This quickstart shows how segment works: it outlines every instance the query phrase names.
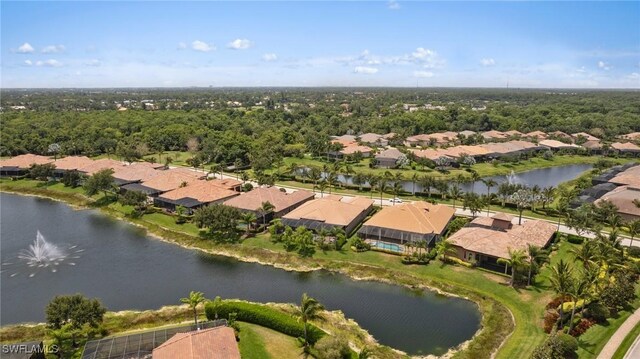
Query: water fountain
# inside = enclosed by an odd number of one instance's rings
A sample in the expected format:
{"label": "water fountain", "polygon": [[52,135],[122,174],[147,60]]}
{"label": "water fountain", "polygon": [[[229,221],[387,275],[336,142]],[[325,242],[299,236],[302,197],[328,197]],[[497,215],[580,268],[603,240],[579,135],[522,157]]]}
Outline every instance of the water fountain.
{"label": "water fountain", "polygon": [[[34,277],[37,271],[43,269],[48,269],[52,272],[57,272],[58,268],[63,262],[69,258],[80,258],[76,255],[84,250],[76,250],[76,246],[72,246],[67,249],[61,248],[54,244],[47,241],[38,229],[35,241],[26,249],[20,251],[17,257],[21,261],[14,263],[3,263],[4,266],[10,266],[24,264],[29,268],[31,268],[29,277]],[[66,262],[66,264],[74,266],[75,262]],[[10,277],[16,276],[19,272],[14,272]],[[70,254],[77,254],[72,256]]]}
{"label": "water fountain", "polygon": [[519,178],[513,170],[509,173],[511,174],[506,175],[507,183],[511,185],[521,184],[521,182]]}

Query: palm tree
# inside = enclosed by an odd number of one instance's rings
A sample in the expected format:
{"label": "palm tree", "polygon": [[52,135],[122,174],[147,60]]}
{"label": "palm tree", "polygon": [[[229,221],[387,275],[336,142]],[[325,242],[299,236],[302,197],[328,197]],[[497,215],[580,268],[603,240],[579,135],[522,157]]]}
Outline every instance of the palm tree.
{"label": "palm tree", "polygon": [[327,188],[328,184],[326,180],[322,179],[318,184],[314,186],[314,192],[316,188],[320,191],[322,199],[324,196],[324,192]]}
{"label": "palm tree", "polygon": [[[392,189],[394,196],[394,198],[399,196],[398,195],[403,191],[403,187],[402,182],[397,181],[393,183],[393,185]],[[392,204],[395,205],[395,201],[394,200]]]}
{"label": "palm tree", "polygon": [[540,248],[540,247],[530,244],[528,244],[527,251],[529,263],[529,269],[528,276],[527,285],[531,285],[532,272],[534,265],[540,265],[548,261],[549,259],[547,251]]}
{"label": "palm tree", "polygon": [[213,173],[215,179],[217,173],[220,173],[220,177],[222,180],[223,166],[220,164],[216,163],[212,165],[211,166],[211,173]]}
{"label": "palm tree", "polygon": [[471,170],[471,180],[470,178],[472,185],[472,192],[474,192],[475,183],[481,180],[482,179],[478,172],[474,170]]}
{"label": "palm tree", "polygon": [[295,180],[297,172],[298,171],[300,167],[297,163],[293,162],[287,166],[287,172],[291,177],[292,175],[292,179]]}
{"label": "palm tree", "polygon": [[256,223],[257,219],[256,215],[252,212],[244,212],[240,215],[242,220],[246,225],[246,234],[248,237],[250,230],[251,226],[255,221]]}
{"label": "palm tree", "polygon": [[414,172],[412,176],[411,175],[412,189],[412,195],[415,196],[416,190],[416,183],[420,180],[419,176],[417,172]]}
{"label": "palm tree", "polygon": [[447,259],[447,255],[453,253],[454,251],[453,245],[449,240],[443,239],[437,243],[435,248],[437,253],[442,259],[442,261],[446,263]]}
{"label": "palm tree", "polygon": [[568,293],[572,300],[572,309],[569,324],[568,334],[569,332],[570,334],[573,328],[573,323],[576,309],[578,301],[584,298],[588,293],[591,283],[585,276],[577,279],[573,279],[573,282]]}
{"label": "palm tree", "polygon": [[420,183],[423,188],[423,191],[426,191],[429,198],[431,198],[431,189],[434,185],[434,179],[427,175],[421,176]]}
{"label": "palm tree", "polygon": [[[564,302],[564,298],[568,295],[571,290],[572,280],[572,275],[573,269],[569,263],[561,259],[556,265],[551,268],[551,273],[550,280],[552,288],[556,294],[562,298],[562,302]],[[559,318],[558,329],[562,328],[563,318],[563,303],[561,303],[559,313],[560,314]]]}
{"label": "palm tree", "polygon": [[262,202],[261,206],[259,209],[259,210],[262,215],[263,222],[263,226],[267,225],[266,224],[266,218],[267,214],[271,213],[275,208],[275,206],[269,202],[267,201],[263,202]]}
{"label": "palm tree", "polygon": [[384,192],[387,188],[388,184],[387,179],[383,177],[379,177],[377,180],[377,187],[379,191],[380,195],[380,204],[382,207],[383,195]]}
{"label": "palm tree", "polygon": [[590,241],[585,241],[583,245],[579,247],[570,249],[570,253],[575,257],[575,259],[580,261],[585,269],[587,270],[593,266],[597,261],[597,257],[596,248],[594,242]]}
{"label": "palm tree", "polygon": [[368,175],[367,176],[367,183],[369,184],[370,192],[370,197],[372,200],[373,196],[374,188],[376,188],[379,181],[378,177],[376,175],[370,174]]}
{"label": "palm tree", "polygon": [[640,234],[640,220],[633,220],[635,221],[631,221],[627,222],[626,226],[629,232],[631,239],[629,246],[630,248],[633,244],[633,241],[635,236],[639,234]]}
{"label": "palm tree", "polygon": [[353,184],[358,186],[358,192],[361,192],[362,190],[362,186],[366,181],[366,177],[363,173],[359,172],[356,172],[352,178],[352,182]]}
{"label": "palm tree", "polygon": [[322,173],[320,169],[314,166],[309,169],[308,174],[309,179],[313,182],[314,186],[314,192],[315,190],[316,185],[317,187],[318,182],[322,177]]}
{"label": "palm tree", "polygon": [[510,286],[515,286],[515,280],[517,268],[523,266],[526,260],[527,256],[523,250],[513,250],[509,249],[508,253],[510,258],[502,258],[498,259],[497,264],[505,264],[505,274],[507,273],[508,267],[511,267],[512,273],[511,272]]}
{"label": "palm tree", "polygon": [[487,188],[487,216],[489,216],[490,209],[492,197],[491,190],[491,188],[497,185],[497,182],[492,179],[489,178],[481,180],[483,183]]}
{"label": "palm tree", "polygon": [[552,186],[548,186],[543,189],[541,194],[542,202],[543,209],[545,209],[547,204],[548,204],[554,201],[556,189]]}
{"label": "palm tree", "polygon": [[455,210],[456,206],[456,200],[460,198],[462,194],[461,188],[456,184],[449,188],[449,195],[453,201],[453,207]]}
{"label": "palm tree", "polygon": [[307,323],[310,320],[314,320],[322,318],[321,313],[324,309],[324,306],[315,299],[307,295],[307,293],[302,294],[301,305],[297,310],[296,314],[303,323],[304,328],[304,332],[305,346],[308,346],[308,342]]}
{"label": "palm tree", "polygon": [[329,172],[326,177],[326,181],[327,181],[329,190],[329,194],[333,193],[332,192],[332,186],[335,187],[339,183],[338,180],[338,175],[334,172]]}
{"label": "palm tree", "polygon": [[206,300],[203,293],[201,292],[191,291],[189,295],[189,297],[183,298],[180,299],[181,302],[188,305],[193,311],[195,326],[198,327],[197,310],[197,306],[201,303],[205,302]]}

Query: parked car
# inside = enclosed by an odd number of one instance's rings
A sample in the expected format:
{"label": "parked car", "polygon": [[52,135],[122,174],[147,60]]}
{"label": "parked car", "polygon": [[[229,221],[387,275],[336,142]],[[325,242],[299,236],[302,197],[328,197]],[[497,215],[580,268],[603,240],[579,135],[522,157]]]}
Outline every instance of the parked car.
{"label": "parked car", "polygon": [[392,203],[403,203],[402,199],[401,199],[397,197],[396,197],[392,199],[390,199],[391,204]]}

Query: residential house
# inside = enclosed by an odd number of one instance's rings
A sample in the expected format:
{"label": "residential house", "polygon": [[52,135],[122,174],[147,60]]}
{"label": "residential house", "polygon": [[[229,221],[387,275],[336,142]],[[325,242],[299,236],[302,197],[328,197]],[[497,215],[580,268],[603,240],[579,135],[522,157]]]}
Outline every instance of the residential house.
{"label": "residential house", "polygon": [[376,162],[376,166],[382,168],[396,168],[398,164],[398,159],[405,155],[402,152],[395,148],[389,148],[382,151],[375,156]]}
{"label": "residential house", "polygon": [[587,141],[583,143],[582,142],[581,146],[588,150],[590,153],[595,154],[601,154],[603,151],[603,146],[601,142],[599,141]]}
{"label": "residential house", "polygon": [[283,224],[294,228],[302,226],[312,230],[318,230],[323,229],[330,230],[334,228],[338,228],[342,229],[348,234],[353,231],[358,224],[370,213],[373,208],[373,200],[362,197],[344,197],[336,195],[331,195],[326,197],[312,200],[303,204],[289,213],[282,217]]}
{"label": "residential house", "polygon": [[184,359],[240,359],[241,357],[234,330],[226,326],[222,326],[212,328],[199,330],[185,333],[178,333],[152,351],[152,359],[173,359],[177,358]]}
{"label": "residential house", "polygon": [[566,140],[573,141],[573,138],[568,134],[564,132],[560,131],[549,132],[547,138],[552,139],[556,139],[560,140],[562,139]]}
{"label": "residential house", "polygon": [[154,206],[161,207],[174,212],[177,206],[182,206],[186,208],[191,212],[196,209],[203,206],[216,203],[221,203],[231,198],[240,194],[222,183],[218,180],[200,180],[191,182],[186,185],[161,194],[154,199]]}
{"label": "residential house", "polygon": [[114,172],[113,175],[116,185],[120,186],[132,183],[136,183],[145,181],[150,180],[163,172],[152,168],[148,166],[144,165],[140,165],[136,162],[126,166],[121,166],[114,168]]}
{"label": "residential house", "polygon": [[509,137],[520,138],[524,136],[525,135],[521,132],[516,130],[511,130],[509,131],[503,132]]}
{"label": "residential house", "polygon": [[78,171],[83,173],[87,175],[92,175],[95,173],[105,169],[111,169],[115,171],[115,169],[120,168],[126,166],[123,162],[105,158],[101,159],[98,159],[79,168],[78,167]]}
{"label": "residential house", "polygon": [[[224,204],[229,206],[234,207],[246,212],[251,212],[255,214],[259,222],[268,222],[275,218],[279,218],[295,209],[304,203],[314,198],[315,194],[308,191],[300,190],[290,193],[284,192],[276,187],[257,187],[248,192],[243,193],[224,202]],[[273,212],[266,214],[259,210],[264,202],[268,202],[274,206]]]}
{"label": "residential house", "polygon": [[54,162],[48,157],[44,156],[29,154],[23,154],[4,160],[0,160],[0,176],[18,176],[25,175],[33,163],[34,164],[40,165]]}
{"label": "residential house", "polygon": [[614,171],[614,176],[608,179],[608,182],[613,183],[619,185],[629,185],[633,186],[640,187],[640,165],[635,165],[616,173]]}
{"label": "residential house", "polygon": [[574,144],[570,143],[566,143],[555,140],[548,139],[546,140],[540,141],[539,144],[540,145],[549,149],[550,150],[554,151],[565,150],[576,150],[582,148],[581,146]]}
{"label": "residential house", "polygon": [[497,263],[499,258],[509,259],[509,251],[521,250],[526,251],[529,244],[544,248],[551,242],[557,229],[555,224],[541,220],[527,220],[521,225],[513,224],[513,216],[502,213],[497,213],[491,217],[478,217],[448,238],[455,248],[455,256],[463,260],[476,263],[482,267],[498,271],[505,270],[504,266]]}
{"label": "residential house", "polygon": [[635,141],[640,141],[640,132],[634,132],[624,135],[620,136],[620,138],[624,140]]}
{"label": "residential house", "polygon": [[640,208],[633,201],[640,201],[640,186],[621,186],[604,195],[594,203],[596,204],[607,201],[615,205],[618,209],[618,213],[623,220],[627,221],[640,220]]}
{"label": "residential house", "polygon": [[70,171],[77,171],[81,168],[90,165],[95,161],[85,156],[68,156],[55,160],[53,163],[56,168],[54,172],[56,176],[61,177],[65,172]]}
{"label": "residential house", "polygon": [[458,133],[461,135],[465,135],[463,136],[468,137],[476,135],[476,132],[474,131],[469,130],[465,130]]}
{"label": "residential house", "polygon": [[504,140],[508,138],[508,135],[500,131],[494,130],[490,130],[492,131],[486,131],[481,133],[482,137],[487,141],[500,141]]}
{"label": "residential house", "polygon": [[359,135],[358,138],[359,142],[365,144],[376,146],[380,146],[384,147],[388,145],[388,139],[383,136],[375,133],[364,133],[366,134]]}
{"label": "residential house", "polygon": [[610,145],[611,148],[616,151],[622,154],[626,154],[639,155],[640,153],[640,147],[630,142],[615,142]]}
{"label": "residential house", "polygon": [[436,240],[440,238],[444,232],[448,224],[454,216],[455,210],[449,206],[432,204],[424,201],[417,201],[411,203],[401,204],[393,206],[385,207],[370,218],[363,225],[358,231],[359,236],[367,240],[389,242],[403,245],[408,242],[417,243],[424,241],[430,246],[434,245]]}
{"label": "residential house", "polygon": [[204,178],[204,174],[184,168],[174,168],[159,172],[155,177],[140,183],[135,183],[127,184],[121,187],[122,190],[129,190],[140,191],[147,194],[148,196],[155,197],[162,193],[167,192],[201,179]]}
{"label": "residential house", "polygon": [[570,136],[575,140],[573,141],[576,141],[581,138],[582,138],[586,141],[600,141],[600,139],[592,135],[585,132],[580,132],[578,133],[574,133]]}
{"label": "residential house", "polygon": [[538,131],[533,131],[526,134],[523,136],[535,141],[539,141],[543,140],[547,138],[547,134],[545,132],[537,130]]}

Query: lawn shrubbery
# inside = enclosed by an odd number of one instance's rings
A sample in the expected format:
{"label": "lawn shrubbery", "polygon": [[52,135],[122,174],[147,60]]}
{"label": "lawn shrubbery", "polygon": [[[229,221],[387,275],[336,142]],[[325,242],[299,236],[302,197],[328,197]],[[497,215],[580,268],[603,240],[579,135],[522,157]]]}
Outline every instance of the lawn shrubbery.
{"label": "lawn shrubbery", "polygon": [[571,234],[566,234],[568,242],[574,244],[583,244],[583,243],[585,239],[584,237]]}
{"label": "lawn shrubbery", "polygon": [[[210,302],[206,304],[205,309],[207,319],[212,320],[216,318],[216,313],[218,318],[228,318],[231,313],[237,313],[236,320],[255,324],[266,327],[296,338],[304,336],[304,328],[302,323],[292,316],[276,310],[264,305],[238,301],[223,301],[219,303]],[[324,332],[312,324],[308,324],[308,338],[309,342],[314,343],[324,336]]]}

